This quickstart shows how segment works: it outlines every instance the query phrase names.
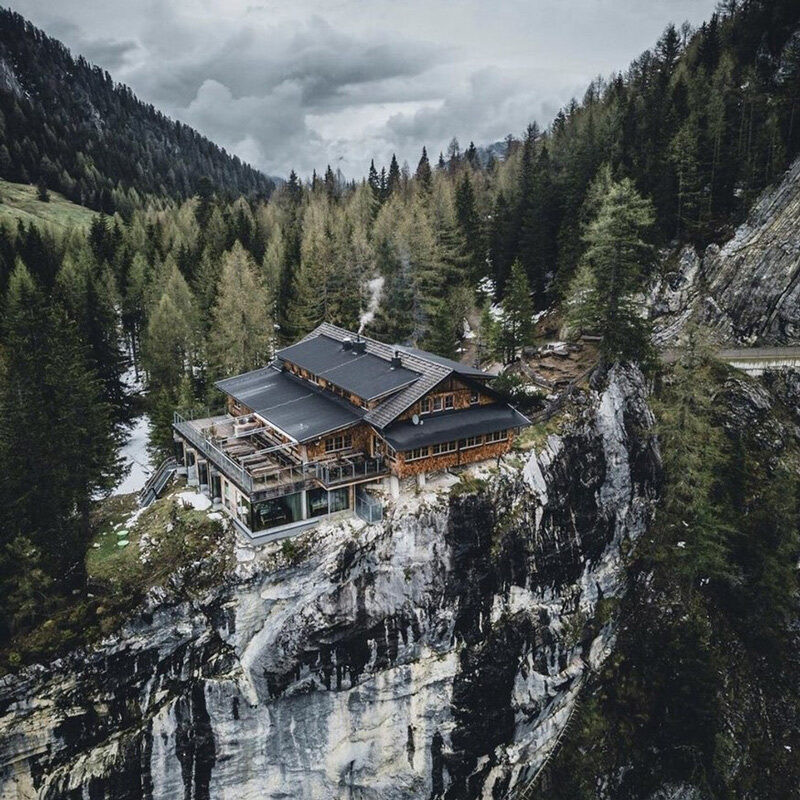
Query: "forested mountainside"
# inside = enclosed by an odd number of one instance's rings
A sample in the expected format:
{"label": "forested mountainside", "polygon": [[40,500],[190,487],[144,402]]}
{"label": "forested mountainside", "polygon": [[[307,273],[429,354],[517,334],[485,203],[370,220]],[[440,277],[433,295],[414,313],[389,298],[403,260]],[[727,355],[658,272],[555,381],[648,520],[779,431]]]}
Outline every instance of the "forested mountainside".
{"label": "forested mountainside", "polygon": [[[558,302],[573,332],[601,330],[608,360],[642,357],[648,335],[637,306],[654,272],[672,265],[655,257],[657,247],[682,240],[696,247],[731,230],[758,189],[783,170],[799,145],[796,120],[800,39],[796,2],[728,4],[695,32],[668,27],[655,48],[639,57],[625,74],[592,84],[583,102],[565,108],[545,133],[530,127],[522,141],[508,140],[506,159],[483,164],[472,146],[462,153],[456,143],[433,165],[424,150],[414,174],[395,160],[380,172],[373,164],[361,184],[343,183],[330,169],[305,184],[294,175],[266,201],[206,191],[183,201],[153,199],[126,215],[98,216],[88,231],[55,232],[34,224],[0,225],[0,287],[5,311],[0,332],[0,454],[11,478],[0,485],[6,613],[0,623],[8,634],[34,629],[83,579],[83,557],[90,539],[90,497],[111,487],[120,475],[115,449],[128,415],[123,373],[130,364],[145,377],[156,451],[170,446],[172,409],[214,404],[213,379],[262,365],[276,346],[305,334],[323,320],[368,331],[388,341],[416,343],[450,357],[473,338],[485,363],[513,361],[534,335],[533,311]],[[618,236],[628,237],[622,273],[603,256]],[[177,156],[147,174],[153,181],[187,165]],[[69,59],[63,48],[39,35],[30,37],[43,50]],[[65,436],[49,435],[55,403]],[[46,496],[30,491],[32,486],[52,487]],[[63,102],[74,102],[82,93],[68,91]],[[609,319],[611,307],[626,312]]]}
{"label": "forested mountainside", "polygon": [[[345,183],[330,170],[304,183],[294,175],[267,200],[186,186],[187,198],[149,197],[112,215],[96,215],[88,230],[58,231],[36,223],[0,224],[0,464],[0,668],[10,673],[0,685],[0,784],[43,796],[279,796],[310,781],[317,795],[499,797],[536,775],[540,798],[769,798],[794,794],[800,773],[797,575],[798,386],[791,373],[752,381],[715,363],[696,326],[706,324],[723,342],[793,342],[797,329],[798,121],[800,82],[800,9],[795,2],[728,2],[698,31],[668,27],[655,48],[560,112],[546,132],[531,127],[496,160],[453,144],[434,164],[423,152],[415,171],[395,160],[356,183]],[[144,379],[154,451],[169,447],[171,411],[216,403],[213,379],[262,365],[276,349],[325,320],[456,357],[462,352],[503,369],[535,341],[544,309],[552,332],[598,334],[602,364],[558,415],[539,424],[490,481],[464,480],[448,495],[426,496],[362,540],[347,526],[261,554],[236,550],[220,532],[168,499],[145,520],[149,549],[123,571],[86,584],[97,503],[120,476],[117,449],[130,409],[123,374],[131,365]],[[654,318],[657,344],[682,342],[676,365],[657,364],[649,346]],[[534,411],[542,401],[525,390],[514,396]],[[332,729],[351,730],[351,746],[328,737]]]}
{"label": "forested mountainside", "polygon": [[74,202],[108,213],[120,212],[126,216],[149,195],[182,199],[197,193],[202,178],[207,178],[213,187],[232,196],[267,196],[274,187],[271,180],[187,126],[167,118],[155,108],[138,100],[128,87],[115,83],[103,68],[89,64],[83,57],[74,58],[63,44],[51,38],[11,10],[0,8],[0,177],[17,182],[40,184],[61,193]]}

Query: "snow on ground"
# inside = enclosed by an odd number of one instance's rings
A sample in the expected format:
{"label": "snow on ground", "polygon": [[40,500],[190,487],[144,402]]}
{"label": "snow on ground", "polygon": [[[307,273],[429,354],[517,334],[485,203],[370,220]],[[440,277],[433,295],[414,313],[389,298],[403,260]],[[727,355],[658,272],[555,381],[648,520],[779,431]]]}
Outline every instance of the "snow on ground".
{"label": "snow on ground", "polygon": [[211,501],[206,495],[191,491],[184,491],[176,495],[178,501],[189,505],[196,510],[202,511],[211,507]]}
{"label": "snow on ground", "polygon": [[125,465],[130,465],[130,469],[126,476],[113,490],[112,495],[121,495],[136,492],[142,489],[153,469],[147,450],[150,430],[150,421],[146,414],[136,418],[126,443],[119,449]]}

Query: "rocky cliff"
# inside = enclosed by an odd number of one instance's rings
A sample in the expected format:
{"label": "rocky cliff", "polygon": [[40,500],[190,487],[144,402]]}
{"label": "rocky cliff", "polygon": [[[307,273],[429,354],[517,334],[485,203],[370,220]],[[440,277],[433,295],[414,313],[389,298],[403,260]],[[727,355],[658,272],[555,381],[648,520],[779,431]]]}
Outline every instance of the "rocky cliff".
{"label": "rocky cliff", "polygon": [[724,246],[710,245],[701,258],[691,246],[681,251],[673,268],[666,271],[653,285],[649,303],[655,323],[655,337],[658,344],[672,344],[678,341],[687,321],[693,317],[710,328],[722,343],[739,345],[796,343],[800,335],[800,238],[797,233],[800,222],[800,160],[797,160],[777,187],[767,190],[754,207],[748,219]]}
{"label": "rocky cliff", "polygon": [[0,680],[0,799],[25,798],[339,798],[502,797],[533,775],[557,741],[587,675],[600,667],[615,641],[614,608],[625,587],[625,556],[647,528],[658,490],[660,463],[641,376],[633,369],[614,368],[601,385],[578,397],[561,433],[448,491],[406,498],[379,527],[347,522],[323,526],[285,545],[254,551],[239,546],[228,578],[207,595],[178,602],[170,588],[154,591],[127,626],[95,648]]}

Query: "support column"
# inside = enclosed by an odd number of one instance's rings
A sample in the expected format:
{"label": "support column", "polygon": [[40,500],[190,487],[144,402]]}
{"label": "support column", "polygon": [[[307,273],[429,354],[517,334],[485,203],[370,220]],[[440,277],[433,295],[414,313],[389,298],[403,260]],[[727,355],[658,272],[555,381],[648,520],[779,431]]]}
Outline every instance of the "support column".
{"label": "support column", "polygon": [[176,443],[180,445],[180,449],[179,464],[176,473],[181,476],[187,476],[187,456],[185,444],[182,439],[175,439]]}
{"label": "support column", "polygon": [[426,473],[423,471],[416,475],[418,488],[421,489],[425,487],[426,483]]}

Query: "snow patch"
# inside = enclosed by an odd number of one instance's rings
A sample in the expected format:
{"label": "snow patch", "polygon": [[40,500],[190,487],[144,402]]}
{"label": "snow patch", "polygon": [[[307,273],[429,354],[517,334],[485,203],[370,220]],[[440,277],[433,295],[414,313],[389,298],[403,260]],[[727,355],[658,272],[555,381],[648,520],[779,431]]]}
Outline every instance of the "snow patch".
{"label": "snow patch", "polygon": [[205,495],[200,493],[189,491],[178,493],[177,499],[184,504],[190,506],[196,510],[203,511],[211,507],[211,500]]}

